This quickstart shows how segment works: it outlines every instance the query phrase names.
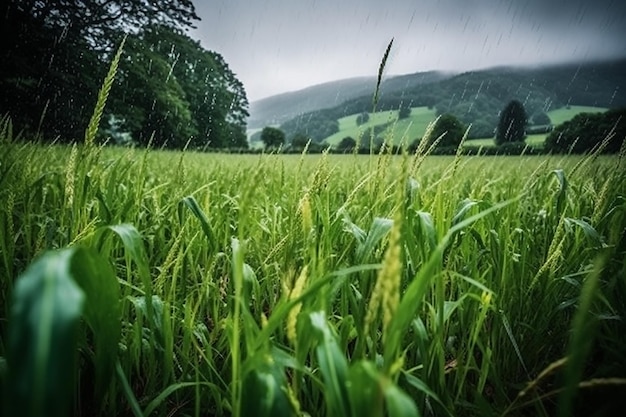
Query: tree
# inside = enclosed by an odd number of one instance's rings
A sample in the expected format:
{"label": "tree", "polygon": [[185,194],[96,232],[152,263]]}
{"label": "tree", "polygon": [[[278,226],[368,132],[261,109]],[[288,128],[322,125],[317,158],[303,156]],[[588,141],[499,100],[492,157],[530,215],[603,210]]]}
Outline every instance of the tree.
{"label": "tree", "polygon": [[337,149],[344,152],[348,152],[353,151],[357,144],[356,145],[356,140],[351,137],[347,136],[349,137],[344,137],[339,143],[337,146]]}
{"label": "tree", "polygon": [[106,73],[114,48],[118,45],[122,35],[131,28],[141,28],[157,22],[168,27],[186,28],[191,26],[193,21],[198,19],[191,0],[174,0],[166,2],[156,2],[149,0],[98,0],[89,2],[60,0],[39,1],[33,0],[8,0],[0,3],[0,63],[0,114],[10,114],[16,124],[32,133],[39,128],[50,138],[59,138],[64,142],[82,138],[95,104],[99,88]]}
{"label": "tree", "polygon": [[501,112],[499,121],[496,132],[496,137],[495,139],[496,145],[500,145],[511,142],[523,142],[525,138],[526,134],[527,117],[526,112],[522,103],[516,100],[511,100]]}
{"label": "tree", "polygon": [[304,149],[311,139],[306,135],[302,133],[298,133],[293,136],[291,143],[292,147],[300,149]]}
{"label": "tree", "polygon": [[531,118],[530,121],[533,125],[543,126],[552,124],[551,123],[551,119],[545,112],[541,111],[540,112],[534,113]]}
{"label": "tree", "polygon": [[556,127],[547,137],[544,146],[546,150],[556,153],[581,153],[591,151],[606,139],[605,153],[615,153],[619,152],[623,142],[626,140],[626,109],[619,109],[601,113],[592,114],[590,113],[583,113],[579,114],[572,119]]}
{"label": "tree", "polygon": [[430,141],[433,142],[442,136],[442,137],[438,144],[438,147],[457,147],[461,142],[467,128],[454,116],[450,114],[444,114],[439,117],[430,136]]}
{"label": "tree", "polygon": [[277,148],[285,143],[285,133],[280,129],[268,126],[268,127],[263,128],[261,135],[261,141],[265,144],[266,148]]}
{"label": "tree", "polygon": [[220,148],[247,147],[246,124],[248,102],[242,85],[236,78],[220,55],[202,48],[199,43],[176,29],[160,26],[152,26],[127,40],[126,53],[120,67],[117,79],[119,86],[113,94],[111,108],[114,113],[125,117],[127,126],[139,143],[146,144],[152,136],[154,145],[180,149],[188,143],[192,148],[203,149],[207,147]]}
{"label": "tree", "polygon": [[356,116],[356,122],[357,126],[363,125],[364,124],[368,122],[370,118],[370,116],[368,112],[363,112]]}
{"label": "tree", "polygon": [[411,113],[411,109],[409,105],[404,103],[402,103],[398,111],[398,119],[405,119],[409,117]]}

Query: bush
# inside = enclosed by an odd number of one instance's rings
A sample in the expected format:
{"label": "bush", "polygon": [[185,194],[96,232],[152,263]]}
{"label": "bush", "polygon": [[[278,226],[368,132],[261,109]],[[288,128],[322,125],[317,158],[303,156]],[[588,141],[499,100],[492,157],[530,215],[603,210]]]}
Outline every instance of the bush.
{"label": "bush", "polygon": [[579,114],[571,120],[556,127],[546,139],[545,144],[545,150],[556,153],[584,153],[592,150],[606,139],[609,139],[603,151],[605,153],[617,153],[626,137],[626,109],[619,109],[597,114],[583,113]]}

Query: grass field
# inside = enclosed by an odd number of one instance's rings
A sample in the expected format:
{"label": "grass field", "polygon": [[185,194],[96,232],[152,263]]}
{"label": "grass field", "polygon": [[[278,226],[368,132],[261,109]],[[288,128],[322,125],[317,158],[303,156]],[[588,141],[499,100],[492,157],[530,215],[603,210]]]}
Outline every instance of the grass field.
{"label": "grass field", "polygon": [[353,115],[345,117],[339,119],[339,132],[325,139],[328,144],[335,145],[339,143],[342,139],[348,136],[356,139],[360,137],[362,141],[365,140],[369,141],[370,137],[364,134],[369,129],[375,126],[389,124],[389,126],[377,136],[382,137],[388,137],[393,139],[395,143],[400,144],[402,140],[407,140],[411,142],[416,138],[422,136],[427,126],[435,117],[435,111],[426,107],[416,107],[411,109],[411,114],[408,118],[398,121],[397,118],[397,111],[388,111],[372,113],[368,122],[358,127],[356,121],[357,115]]}
{"label": "grass field", "polygon": [[[525,140],[526,144],[533,147],[542,147],[546,137],[547,137],[547,134],[534,134],[532,135],[528,135]],[[482,139],[474,139],[468,140],[463,144],[466,146],[474,146],[491,147],[495,146],[494,138],[484,138]]]}
{"label": "grass field", "polygon": [[570,120],[577,115],[581,113],[598,113],[607,111],[608,109],[599,107],[585,106],[579,106],[573,105],[558,109],[548,112],[548,116],[549,116],[551,120],[553,125],[558,125]]}
{"label": "grass field", "polygon": [[213,155],[75,146],[32,145],[13,141],[6,122],[0,129],[0,388],[7,415],[236,416],[523,416],[618,415],[626,382],[625,268],[626,244],[626,170],[618,157],[494,157]]}

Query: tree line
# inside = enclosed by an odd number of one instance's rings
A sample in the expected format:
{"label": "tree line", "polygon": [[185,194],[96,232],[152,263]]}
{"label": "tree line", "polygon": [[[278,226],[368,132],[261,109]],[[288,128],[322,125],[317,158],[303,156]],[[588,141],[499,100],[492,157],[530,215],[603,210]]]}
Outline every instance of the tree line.
{"label": "tree line", "polygon": [[72,142],[82,138],[95,104],[100,87],[113,54],[124,38],[124,50],[99,134],[102,140],[179,149],[186,146],[198,149],[247,146],[246,125],[248,102],[244,88],[220,54],[207,50],[185,33],[198,19],[192,0],[175,0],[164,2],[145,0],[98,0],[90,2],[59,0],[9,0],[0,5],[0,91],[0,114],[10,116],[17,127],[28,135],[38,135],[45,140]]}

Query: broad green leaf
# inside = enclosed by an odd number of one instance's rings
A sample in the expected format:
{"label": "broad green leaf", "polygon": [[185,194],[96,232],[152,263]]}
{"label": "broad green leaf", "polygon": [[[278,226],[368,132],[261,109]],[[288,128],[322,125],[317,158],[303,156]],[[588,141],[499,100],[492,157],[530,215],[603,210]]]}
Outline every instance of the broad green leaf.
{"label": "broad green leaf", "polygon": [[357,251],[357,263],[361,263],[368,260],[368,259],[373,253],[376,247],[380,242],[390,231],[393,225],[393,220],[385,218],[377,218],[374,219],[366,238],[363,244],[359,245]]}
{"label": "broad green leaf", "polygon": [[117,353],[121,330],[120,309],[119,305],[120,295],[119,283],[109,263],[90,250],[78,247],[72,257],[71,264],[71,273],[75,280],[85,293],[87,300],[84,311],[84,316],[93,333],[95,345],[95,361],[96,379],[95,383],[96,395],[101,399],[104,395],[112,376]]}
{"label": "broad green leaf", "polygon": [[396,385],[392,383],[389,383],[384,386],[384,396],[389,417],[419,417],[420,413],[412,399]]}
{"label": "broad green leaf", "polygon": [[241,416],[278,417],[287,417],[295,414],[287,394],[287,383],[284,373],[284,369],[277,363],[268,356],[262,355],[263,357],[256,360],[256,366],[247,372],[243,381],[243,391],[241,409]]}
{"label": "broad green leaf", "polygon": [[458,209],[452,220],[452,226],[458,223],[462,220],[472,207],[476,206],[481,202],[468,199],[464,199],[459,205]]}
{"label": "broad green leaf", "polygon": [[85,298],[84,293],[71,277],[71,261],[75,249],[66,249],[61,251],[46,253],[29,267],[17,280],[13,294],[7,347],[8,379],[9,416],[65,416],[70,415],[71,394],[74,387],[75,369],[75,360],[77,349],[77,332]]}
{"label": "broad green leaf", "polygon": [[[150,299],[152,296],[152,282],[150,274],[148,261],[141,235],[133,225],[129,224],[122,224],[118,225],[107,226],[120,237],[123,243],[128,255],[135,263],[138,269],[138,273],[143,285],[146,296]],[[152,316],[152,307],[151,303],[147,303],[147,315],[150,319]]]}
{"label": "broad green leaf", "polygon": [[595,247],[604,247],[606,246],[601,235],[597,232],[595,228],[586,221],[582,219],[566,218],[565,219],[566,224],[573,224],[579,227],[583,232],[587,239],[593,243]]}
{"label": "broad green leaf", "polygon": [[210,245],[213,245],[213,242],[215,242],[215,235],[212,229],[208,219],[204,212],[199,205],[196,199],[192,196],[188,196],[182,199],[182,203],[189,208],[194,215],[200,222],[201,227]]}
{"label": "broad green leaf", "polygon": [[384,408],[383,393],[380,382],[381,377],[378,373],[373,363],[368,361],[359,361],[351,365],[349,372],[349,377],[348,392],[350,400],[353,417],[359,417],[363,416],[374,417],[382,417],[384,414]]}
{"label": "broad green leaf", "polygon": [[327,322],[324,312],[320,311],[310,313],[309,318],[312,330],[317,333],[318,340],[318,344],[315,350],[318,363],[323,376],[325,391],[325,398],[330,415],[343,416],[350,416],[350,405],[347,387],[348,370],[348,366],[346,358],[340,350],[337,342]]}

